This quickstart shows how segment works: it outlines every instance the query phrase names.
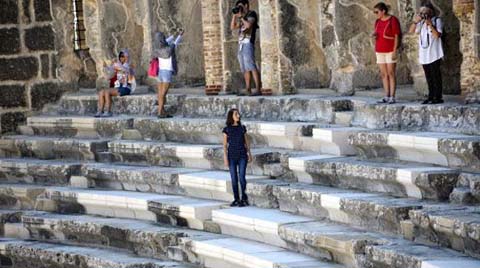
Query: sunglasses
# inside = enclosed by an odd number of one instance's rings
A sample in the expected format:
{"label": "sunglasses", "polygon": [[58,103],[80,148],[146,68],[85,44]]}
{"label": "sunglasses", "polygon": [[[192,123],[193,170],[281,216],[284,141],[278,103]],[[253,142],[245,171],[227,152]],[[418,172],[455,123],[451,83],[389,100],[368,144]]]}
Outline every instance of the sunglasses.
{"label": "sunglasses", "polygon": [[381,12],[379,11],[373,11],[374,14],[379,14]]}

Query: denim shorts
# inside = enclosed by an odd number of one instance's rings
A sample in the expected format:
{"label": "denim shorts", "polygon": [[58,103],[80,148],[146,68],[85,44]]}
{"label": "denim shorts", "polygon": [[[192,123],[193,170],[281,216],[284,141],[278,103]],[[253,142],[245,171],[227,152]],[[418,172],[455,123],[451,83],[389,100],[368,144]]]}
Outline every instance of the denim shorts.
{"label": "denim shorts", "polygon": [[168,70],[159,70],[158,74],[158,78],[159,82],[167,83],[171,83],[172,81],[173,72]]}
{"label": "denim shorts", "polygon": [[254,45],[254,44],[250,43],[241,43],[239,44],[238,59],[242,73],[244,73],[248,71],[252,71],[257,70],[257,67],[255,62]]}
{"label": "denim shorts", "polygon": [[131,89],[127,87],[121,87],[117,88],[117,89],[120,96],[130,95],[131,91]]}

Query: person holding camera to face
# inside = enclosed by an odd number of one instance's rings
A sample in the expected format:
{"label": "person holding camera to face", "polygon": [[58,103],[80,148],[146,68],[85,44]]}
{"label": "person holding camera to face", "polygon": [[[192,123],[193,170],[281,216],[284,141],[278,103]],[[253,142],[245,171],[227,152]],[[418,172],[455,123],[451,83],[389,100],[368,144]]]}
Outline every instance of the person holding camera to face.
{"label": "person holding camera to face", "polygon": [[[238,0],[232,10],[233,16],[231,22],[231,30],[233,31],[238,30],[239,36],[239,42],[238,59],[242,73],[243,73],[246,85],[246,90],[247,94],[253,96],[261,94],[261,83],[260,74],[256,65],[254,53],[256,34],[258,28],[258,16],[256,12],[249,9],[249,0]],[[252,94],[250,86],[252,75],[254,80],[256,88],[256,92]]]}
{"label": "person holding camera to face", "polygon": [[441,38],[443,30],[443,23],[441,19],[435,15],[435,10],[432,4],[425,4],[420,9],[418,15],[415,16],[409,31],[411,33],[415,33],[419,34],[419,62],[422,64],[428,85],[428,98],[421,103],[423,104],[436,104],[443,103],[442,90],[442,85],[441,62],[444,55]]}

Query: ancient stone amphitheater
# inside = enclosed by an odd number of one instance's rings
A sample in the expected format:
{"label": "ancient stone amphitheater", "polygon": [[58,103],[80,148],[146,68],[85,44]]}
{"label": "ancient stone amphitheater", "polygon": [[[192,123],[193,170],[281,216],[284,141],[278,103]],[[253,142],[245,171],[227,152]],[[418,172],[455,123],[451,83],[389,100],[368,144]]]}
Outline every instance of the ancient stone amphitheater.
{"label": "ancient stone amphitheater", "polygon": [[[156,98],[151,92],[115,99],[113,118],[92,118],[96,108],[96,94],[81,91],[63,96],[58,104],[45,108],[42,115],[28,117],[26,126],[19,127],[21,135],[4,135],[0,141],[0,190],[1,218],[0,267],[30,268],[45,267],[135,267],[288,268],[352,267],[479,268],[480,261],[480,209],[477,204],[480,199],[480,107],[451,104],[422,106],[416,103],[381,105],[368,98],[307,95],[264,97],[206,96],[176,93],[168,96],[169,110],[175,118],[161,119],[154,118]],[[243,208],[229,208],[232,197],[229,175],[222,163],[221,131],[226,110],[239,106],[252,139],[254,160],[248,169],[248,192],[252,206]]]}

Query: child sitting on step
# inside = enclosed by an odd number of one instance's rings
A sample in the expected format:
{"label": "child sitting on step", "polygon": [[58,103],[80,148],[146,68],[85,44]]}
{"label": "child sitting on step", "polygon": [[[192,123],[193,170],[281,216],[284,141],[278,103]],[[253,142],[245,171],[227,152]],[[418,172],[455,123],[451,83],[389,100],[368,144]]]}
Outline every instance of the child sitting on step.
{"label": "child sitting on step", "polygon": [[111,108],[112,96],[124,96],[132,94],[136,88],[136,84],[134,75],[133,66],[129,63],[129,59],[128,50],[122,50],[118,56],[118,62],[116,59],[110,66],[104,63],[105,71],[110,78],[110,88],[100,90],[98,94],[97,112],[94,117],[108,117],[112,116]]}
{"label": "child sitting on step", "polygon": [[[231,204],[232,207],[238,206],[243,207],[249,205],[248,198],[246,194],[246,184],[247,184],[245,175],[246,171],[247,163],[252,161],[249,142],[246,128],[240,121],[241,117],[237,109],[230,109],[227,115],[226,127],[223,129],[224,139],[223,137],[224,157],[224,163],[229,169],[231,177],[233,194],[234,194],[234,200]],[[241,200],[238,189],[238,183],[240,180],[241,192]]]}

